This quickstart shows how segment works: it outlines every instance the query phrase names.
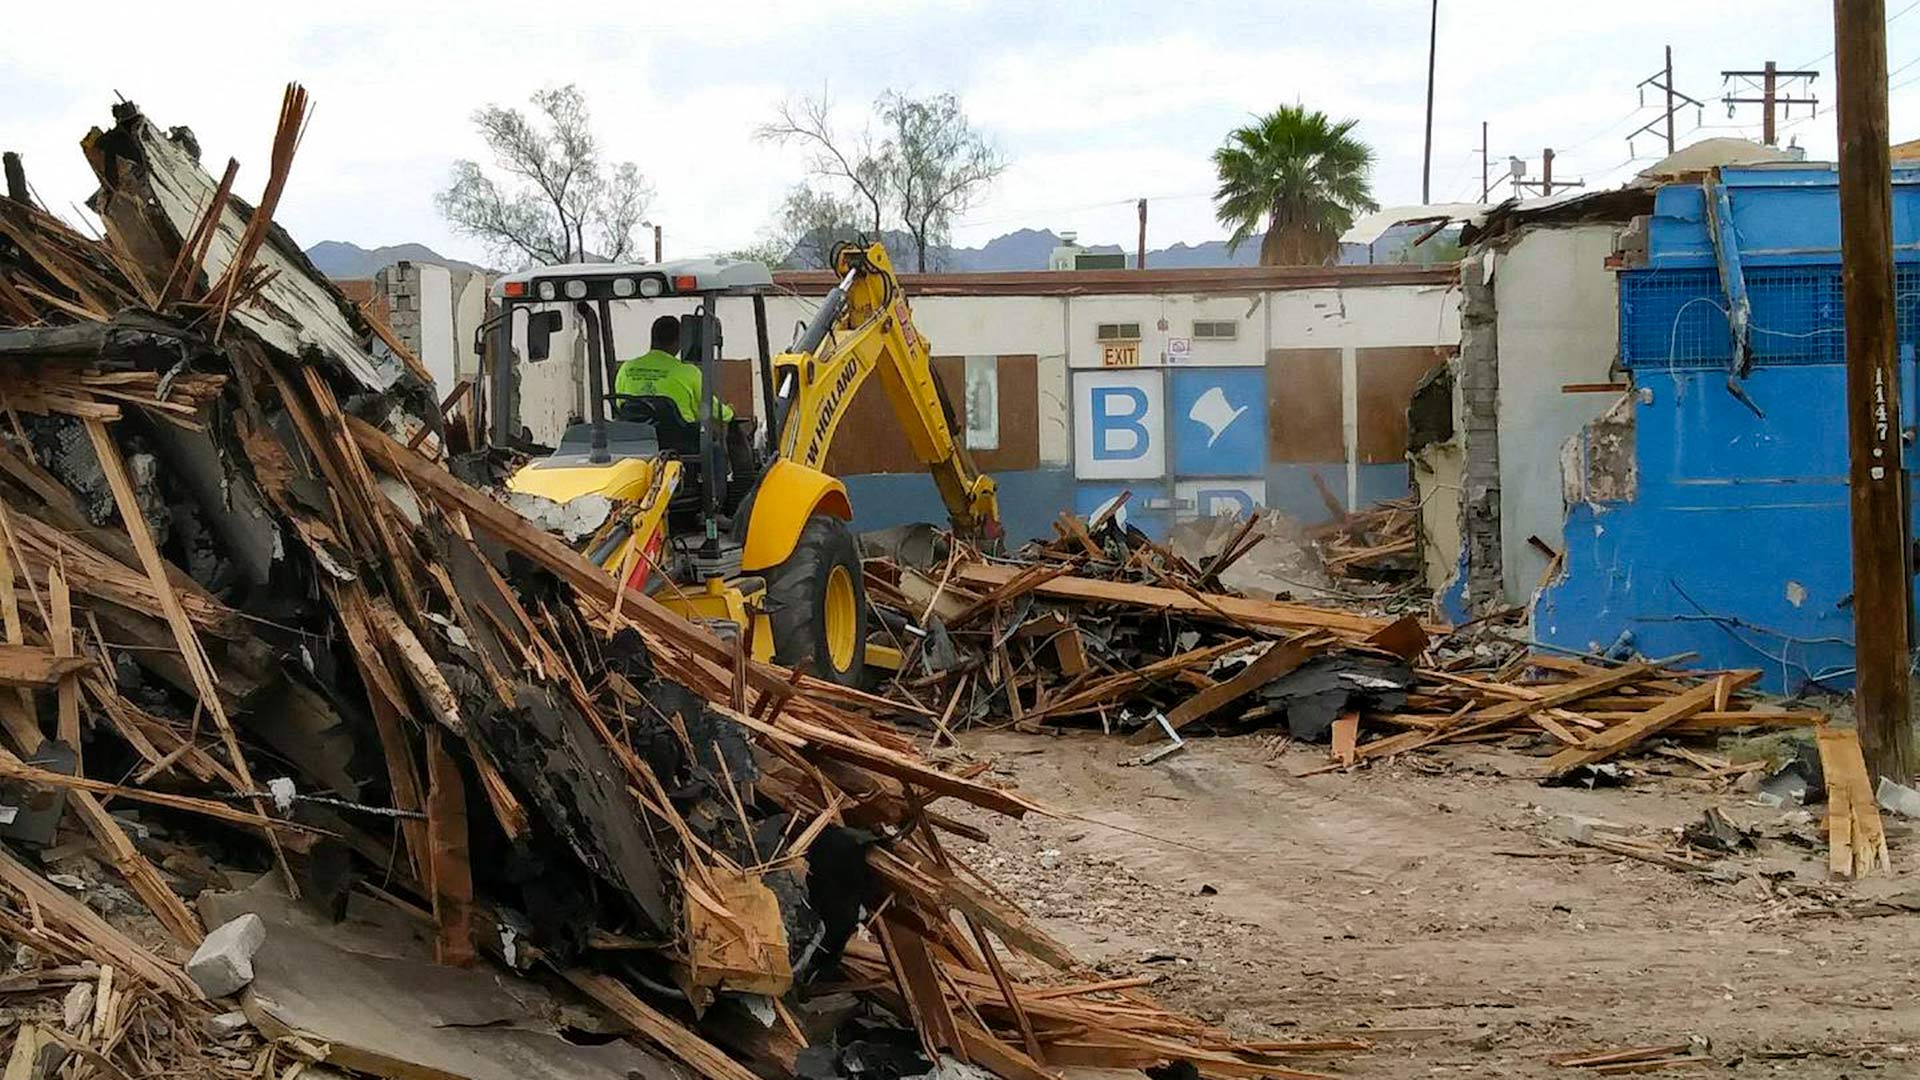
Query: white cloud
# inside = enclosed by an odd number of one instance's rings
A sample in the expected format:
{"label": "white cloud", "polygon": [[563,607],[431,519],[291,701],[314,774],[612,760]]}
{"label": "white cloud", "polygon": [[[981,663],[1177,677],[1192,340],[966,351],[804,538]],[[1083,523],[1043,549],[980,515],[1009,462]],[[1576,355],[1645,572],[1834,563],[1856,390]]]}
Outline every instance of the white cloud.
{"label": "white cloud", "polygon": [[[587,93],[611,157],[636,159],[657,188],[654,209],[675,254],[751,240],[803,166],[801,154],[755,141],[753,131],[780,98],[831,84],[850,111],[884,87],[959,92],[977,122],[1006,147],[1014,166],[958,231],[971,244],[1015,227],[1078,227],[1085,239],[1131,244],[1134,197],[1153,196],[1152,243],[1213,239],[1208,155],[1228,129],[1252,114],[1292,100],[1360,120],[1360,133],[1377,149],[1376,194],[1389,205],[1419,198],[1428,0],[1337,0],[1171,5],[1143,0],[916,0],[879,9],[828,9],[787,0],[723,0],[694,8],[618,7],[581,14],[502,3],[340,1],[322,6],[102,1],[84,5],[11,4],[0,40],[0,98],[8,104],[1,144],[24,152],[36,190],[63,213],[94,187],[76,143],[89,127],[107,124],[115,90],[138,102],[158,123],[191,125],[212,164],[238,157],[242,195],[258,195],[283,82],[305,81],[318,105],[280,216],[302,243],[344,238],[369,245],[415,239],[466,258],[481,252],[440,223],[430,201],[455,157],[483,154],[467,117],[486,102],[519,103],[536,87],[576,80]],[[1637,82],[1660,64],[1660,44],[1673,42],[1679,86],[1707,102],[1707,124],[1729,123],[1717,101],[1720,69],[1813,60],[1831,44],[1829,6],[1792,0],[1682,4],[1664,0],[1618,0],[1601,11],[1586,0],[1448,0],[1443,6],[1434,139],[1434,197],[1477,193],[1479,121],[1491,121],[1495,161],[1557,145],[1562,176],[1630,173],[1625,139]],[[1893,92],[1895,137],[1920,134],[1920,82]],[[1920,11],[1889,29],[1892,67],[1920,57]],[[1818,157],[1832,154],[1832,114],[1791,127]],[[1830,58],[1815,91],[1833,93]]]}

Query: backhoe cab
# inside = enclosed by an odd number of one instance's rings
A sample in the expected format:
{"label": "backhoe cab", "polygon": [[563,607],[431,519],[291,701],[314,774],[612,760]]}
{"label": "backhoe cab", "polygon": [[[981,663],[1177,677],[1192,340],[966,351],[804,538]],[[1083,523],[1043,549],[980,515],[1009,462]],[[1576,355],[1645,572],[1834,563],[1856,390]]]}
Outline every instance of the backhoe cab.
{"label": "backhoe cab", "polygon": [[[915,452],[930,467],[958,533],[992,542],[1000,535],[993,480],[977,474],[951,430],[950,414],[931,375],[930,358],[883,250],[845,245],[834,257],[840,280],[787,352],[770,355],[765,298],[774,285],[764,264],[704,259],[647,265],[567,264],[503,276],[492,288],[501,313],[489,324],[495,357],[511,357],[517,328],[523,332],[529,362],[546,362],[567,309],[585,346],[586,415],[568,427],[557,449],[512,476],[509,490],[566,504],[592,496],[605,497],[613,509],[582,546],[591,561],[685,617],[746,635],[753,653],[846,685],[858,684],[868,665],[898,668],[898,651],[867,641],[869,617],[845,484],[822,471],[830,441],[867,375],[878,371]],[[689,426],[667,398],[625,398],[611,392],[621,360],[644,352],[640,342],[615,342],[614,305],[664,305],[694,308],[682,317],[680,357],[702,370],[697,419]],[[727,430],[715,412],[723,331],[716,308],[727,297],[746,300],[753,316],[756,380],[767,415],[746,453],[727,454]],[[489,374],[496,446],[515,444],[514,373],[511,363],[496,363]],[[636,316],[622,325],[645,327],[652,319]]]}

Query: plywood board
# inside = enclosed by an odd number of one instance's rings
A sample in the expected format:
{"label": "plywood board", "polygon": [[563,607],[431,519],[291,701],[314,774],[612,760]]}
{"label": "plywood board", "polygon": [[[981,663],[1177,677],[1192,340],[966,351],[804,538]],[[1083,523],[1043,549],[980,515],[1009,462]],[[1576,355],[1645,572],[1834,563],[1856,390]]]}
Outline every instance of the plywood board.
{"label": "plywood board", "polygon": [[1268,428],[1267,455],[1271,463],[1318,463],[1345,462],[1347,456],[1343,401],[1343,357],[1340,349],[1272,349],[1267,353]]}

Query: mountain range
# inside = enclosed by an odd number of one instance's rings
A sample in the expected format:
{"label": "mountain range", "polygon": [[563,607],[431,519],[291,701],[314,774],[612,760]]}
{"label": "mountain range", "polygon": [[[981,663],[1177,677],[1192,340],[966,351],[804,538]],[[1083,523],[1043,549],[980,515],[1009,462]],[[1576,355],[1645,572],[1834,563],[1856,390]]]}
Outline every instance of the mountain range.
{"label": "mountain range", "polygon": [[336,241],[323,241],[308,248],[305,253],[320,271],[329,277],[342,280],[372,278],[376,272],[401,261],[408,261],[442,265],[455,269],[478,270],[483,268],[467,262],[442,256],[424,244],[405,243],[367,249],[350,242]]}
{"label": "mountain range", "polygon": [[[979,248],[936,248],[933,264],[949,272],[1046,270],[1053,249],[1061,244],[1061,237],[1049,230],[1022,229],[994,238]],[[406,243],[366,249],[347,241],[324,241],[307,249],[307,255],[324,274],[337,279],[371,278],[375,272],[400,260],[439,264],[458,269],[476,270],[481,268],[464,261],[443,257],[424,244]],[[1223,241],[1211,241],[1195,245],[1181,243],[1148,251],[1148,268],[1247,266],[1257,265],[1258,244],[1245,244],[1230,257]],[[1129,267],[1134,261],[1131,251],[1110,245],[1085,245],[1088,253],[1106,254],[1127,252]],[[908,249],[894,243],[897,266],[910,266]]]}

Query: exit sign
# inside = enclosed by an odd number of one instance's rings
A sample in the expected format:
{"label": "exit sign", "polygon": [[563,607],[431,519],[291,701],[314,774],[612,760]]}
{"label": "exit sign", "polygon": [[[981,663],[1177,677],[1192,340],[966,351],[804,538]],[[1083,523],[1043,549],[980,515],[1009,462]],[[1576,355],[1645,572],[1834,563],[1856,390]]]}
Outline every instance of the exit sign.
{"label": "exit sign", "polygon": [[1134,368],[1139,366],[1139,342],[1134,342],[1105,344],[1102,348],[1102,366],[1108,368]]}

